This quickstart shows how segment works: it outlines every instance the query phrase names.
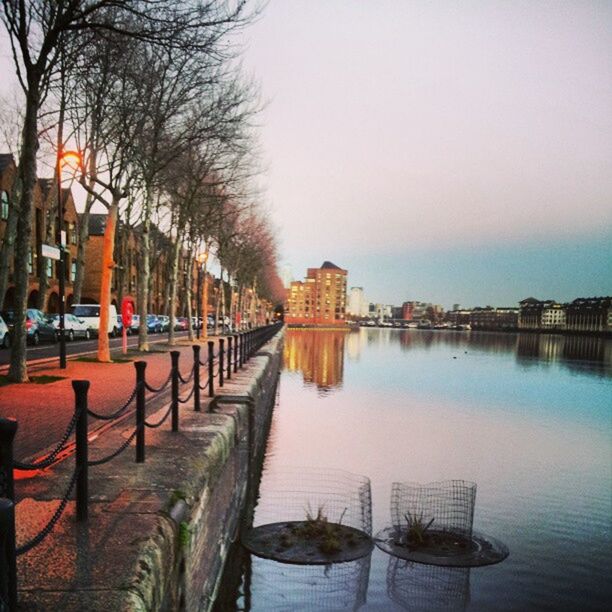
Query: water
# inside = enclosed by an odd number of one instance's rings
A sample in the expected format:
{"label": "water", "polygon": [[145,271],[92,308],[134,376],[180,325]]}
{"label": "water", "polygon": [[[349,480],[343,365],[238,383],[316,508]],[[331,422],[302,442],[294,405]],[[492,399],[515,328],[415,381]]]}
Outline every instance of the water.
{"label": "water", "polygon": [[473,481],[478,484],[474,528],[506,542],[511,556],[499,565],[465,570],[401,563],[377,550],[361,561],[321,568],[284,565],[236,551],[234,558],[235,576],[224,583],[218,609],[279,610],[612,610],[612,434],[612,340],[585,337],[361,328],[354,332],[303,330],[288,330],[285,345],[285,364],[280,383],[279,403],[274,414],[261,483],[261,508],[266,499],[266,476],[282,465],[337,468],[368,476],[372,482],[374,533],[389,524],[389,498],[392,481],[428,482],[455,478]]}

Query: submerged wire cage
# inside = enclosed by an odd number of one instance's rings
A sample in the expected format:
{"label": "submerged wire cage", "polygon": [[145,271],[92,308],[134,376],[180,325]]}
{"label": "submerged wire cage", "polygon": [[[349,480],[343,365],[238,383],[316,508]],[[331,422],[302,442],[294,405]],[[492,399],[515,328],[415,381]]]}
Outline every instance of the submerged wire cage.
{"label": "submerged wire cage", "polygon": [[284,612],[288,610],[357,610],[365,604],[369,578],[371,554],[359,559],[345,563],[324,566],[290,565],[266,559],[257,558],[253,560],[249,585],[249,600],[265,602],[265,612]]}
{"label": "submerged wire cage", "polygon": [[255,510],[252,528],[241,535],[242,544],[256,555],[285,563],[311,565],[349,562],[369,554],[373,548],[372,533],[371,481],[366,477],[335,469],[285,467],[264,472],[260,488],[260,496]]}
{"label": "submerged wire cage", "polygon": [[407,610],[420,610],[465,611],[470,601],[470,567],[444,567],[414,563],[395,557],[390,556],[388,565],[386,581],[387,585],[387,594],[391,600]]}
{"label": "submerged wire cage", "polygon": [[286,521],[306,521],[307,515],[316,516],[320,510],[330,522],[336,523],[355,528],[371,537],[372,531],[372,515],[371,484],[367,477],[336,469],[285,467],[264,472],[260,487],[260,496],[255,510],[253,526]]}
{"label": "submerged wire cage", "polygon": [[431,529],[437,531],[444,531],[460,535],[467,538],[471,538],[473,529],[473,521],[477,484],[468,481],[458,480],[448,480],[423,484],[411,482],[393,483],[391,497],[391,516],[392,526],[397,530],[405,529],[408,520],[417,520],[426,525],[431,521]]}

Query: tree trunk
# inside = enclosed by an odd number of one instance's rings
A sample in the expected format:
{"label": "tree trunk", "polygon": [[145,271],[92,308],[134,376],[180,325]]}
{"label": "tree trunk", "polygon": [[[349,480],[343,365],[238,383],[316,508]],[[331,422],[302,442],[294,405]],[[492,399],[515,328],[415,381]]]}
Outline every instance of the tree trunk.
{"label": "tree trunk", "polygon": [[178,271],[181,247],[181,242],[180,235],[177,231],[177,235],[173,247],[170,274],[168,298],[168,307],[170,322],[168,336],[168,344],[171,346],[175,345],[176,341],[174,328],[176,316],[176,302],[178,278]]}
{"label": "tree trunk", "polygon": [[37,175],[37,153],[39,146],[37,115],[40,104],[40,75],[29,75],[24,124],[22,135],[22,147],[19,164],[19,173],[23,188],[19,208],[15,249],[15,266],[14,270],[15,288],[15,311],[16,317],[13,335],[9,373],[10,380],[17,382],[28,382],[26,354],[27,331],[26,326],[26,313],[29,284],[28,271],[28,255],[32,233],[32,221],[34,210],[34,192]]}
{"label": "tree trunk", "polygon": [[147,324],[146,320],[148,312],[148,300],[150,285],[150,196],[148,193],[145,202],[140,249],[140,264],[138,272],[138,312],[140,317],[138,335],[138,351],[149,351]]}
{"label": "tree trunk", "polygon": [[114,253],[115,237],[115,232],[118,213],[119,197],[113,195],[113,199],[109,211],[104,235],[102,259],[102,270],[100,288],[100,321],[98,341],[98,351],[97,353],[98,361],[107,362],[111,361],[108,330],[109,324],[109,310],[111,298],[111,287],[113,271],[115,265],[113,257]]}
{"label": "tree trunk", "polygon": [[188,270],[185,275],[186,283],[185,293],[186,297],[186,316],[188,320],[188,339],[190,342],[194,340],[193,328],[191,324],[192,310],[192,296],[193,274],[193,247],[189,249],[188,256]]}

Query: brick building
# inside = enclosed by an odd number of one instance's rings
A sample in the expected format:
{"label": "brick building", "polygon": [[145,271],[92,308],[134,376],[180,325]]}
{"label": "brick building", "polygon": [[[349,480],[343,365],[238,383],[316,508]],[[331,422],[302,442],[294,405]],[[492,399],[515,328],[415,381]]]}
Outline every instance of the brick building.
{"label": "brick building", "polygon": [[[47,243],[55,247],[59,242],[57,220],[57,197],[55,178],[40,178],[34,188],[34,213],[28,260],[28,307],[35,308],[39,305],[40,275],[45,272],[47,279],[47,288],[45,293],[46,311],[53,313],[59,312],[59,262],[42,256],[42,245]],[[65,292],[67,305],[72,304],[72,285],[76,269],[77,215],[71,190],[63,187],[61,194],[66,234],[65,271]],[[2,154],[0,158],[0,243],[4,238],[8,220],[16,172],[16,166],[12,155]],[[3,309],[14,309],[15,292],[13,272],[13,257],[10,258],[9,283],[1,305]]]}
{"label": "brick building", "polygon": [[346,325],[346,295],[347,271],[326,260],[320,268],[308,268],[305,280],[292,282],[288,290],[285,311],[285,322],[290,325]]}

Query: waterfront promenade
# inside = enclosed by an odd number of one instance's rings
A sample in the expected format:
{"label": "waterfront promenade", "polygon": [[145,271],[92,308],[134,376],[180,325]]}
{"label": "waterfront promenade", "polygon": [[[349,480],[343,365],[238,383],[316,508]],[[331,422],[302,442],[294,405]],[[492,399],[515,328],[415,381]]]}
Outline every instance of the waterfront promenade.
{"label": "waterfront promenade", "polygon": [[[242,496],[233,494],[246,488],[237,458],[238,448],[250,435],[245,406],[221,406],[214,414],[207,411],[211,400],[204,389],[201,393],[201,412],[194,412],[193,398],[179,407],[179,432],[171,432],[170,418],[158,428],[146,428],[146,462],[136,464],[134,443],[109,463],[89,467],[89,520],[77,523],[75,504],[71,497],[60,520],[42,543],[18,558],[19,610],[129,610],[178,609],[182,595],[179,583],[194,581],[195,574],[213,590],[222,556],[215,546],[221,545],[237,515]],[[69,377],[46,385],[29,384],[26,402],[21,384],[1,387],[1,416],[18,418],[20,424],[15,455],[20,460],[38,458],[60,438],[75,409],[70,379],[91,379],[89,408],[99,413],[111,413],[124,403],[134,388],[134,366],[131,362],[106,364],[72,361],[62,375]],[[29,473],[16,471],[16,515],[17,547],[33,538],[52,517],[64,495],[76,468],[73,455],[47,469],[25,478]],[[97,437],[90,418],[89,462],[105,457],[125,443],[134,430],[134,413],[132,409],[121,422]],[[215,396],[248,394],[267,367],[270,356],[254,356],[215,392]],[[170,368],[170,355],[161,352],[147,355],[147,382],[157,388],[167,379]],[[170,386],[146,406],[147,423],[158,424],[170,409]],[[186,379],[194,362],[191,344],[184,343],[172,348],[180,351],[180,371]],[[207,544],[210,551],[191,554],[191,544],[215,533],[215,545]],[[180,398],[187,398],[193,382],[181,385]],[[36,371],[37,376],[58,374],[57,368]],[[201,386],[206,382],[206,367],[201,367]],[[196,508],[205,528],[190,513]],[[207,357],[203,347],[202,361]]]}

